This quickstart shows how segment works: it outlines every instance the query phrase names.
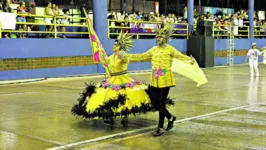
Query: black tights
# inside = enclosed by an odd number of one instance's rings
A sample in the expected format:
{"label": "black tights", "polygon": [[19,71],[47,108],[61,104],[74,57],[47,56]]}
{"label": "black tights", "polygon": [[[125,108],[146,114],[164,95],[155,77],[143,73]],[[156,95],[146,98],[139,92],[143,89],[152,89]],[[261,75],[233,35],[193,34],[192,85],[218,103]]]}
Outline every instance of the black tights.
{"label": "black tights", "polygon": [[169,120],[172,116],[166,108],[166,101],[170,88],[171,87],[159,88],[151,87],[152,99],[152,103],[155,108],[155,109],[159,111],[159,121],[158,128],[163,128],[164,120],[166,116]]}

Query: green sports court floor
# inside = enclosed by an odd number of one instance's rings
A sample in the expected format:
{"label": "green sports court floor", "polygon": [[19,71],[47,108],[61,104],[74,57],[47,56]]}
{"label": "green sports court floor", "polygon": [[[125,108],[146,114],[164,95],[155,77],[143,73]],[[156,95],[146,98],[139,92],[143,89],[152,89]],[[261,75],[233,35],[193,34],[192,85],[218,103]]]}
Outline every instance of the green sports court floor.
{"label": "green sports court floor", "polygon": [[[123,128],[120,124],[120,119],[117,119],[114,129],[104,124],[102,120],[82,120],[72,115],[70,111],[73,104],[77,103],[77,99],[84,88],[84,82],[88,82],[92,81],[97,82],[104,78],[103,76],[93,77],[59,78],[23,84],[9,84],[0,86],[0,149],[9,150],[75,149],[108,150],[176,150],[185,149],[189,150],[208,149],[266,149],[266,66],[260,65],[260,77],[250,77],[248,66],[226,67],[203,69],[209,81],[206,85],[196,88],[196,83],[176,74],[177,86],[170,91],[170,96],[175,98],[176,106],[170,107],[170,111],[177,116],[177,120],[173,129],[160,137],[152,137],[151,133],[155,129],[157,124],[158,114],[154,113],[134,117],[130,117],[128,128]],[[131,74],[131,76],[141,80],[149,81],[149,73],[144,73],[140,74]]]}

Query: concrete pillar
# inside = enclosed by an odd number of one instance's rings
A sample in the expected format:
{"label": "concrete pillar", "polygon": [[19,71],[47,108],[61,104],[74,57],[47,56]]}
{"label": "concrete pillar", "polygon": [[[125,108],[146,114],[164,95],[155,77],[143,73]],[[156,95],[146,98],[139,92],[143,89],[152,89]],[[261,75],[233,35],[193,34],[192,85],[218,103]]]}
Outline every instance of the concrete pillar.
{"label": "concrete pillar", "polygon": [[[108,39],[108,28],[107,9],[108,5],[107,0],[93,0],[93,23],[95,31],[97,34],[102,44],[105,49],[107,54],[108,54],[108,51],[106,51],[111,49],[107,47]],[[103,73],[105,72],[102,66],[102,65],[97,64],[97,73]]]}
{"label": "concrete pillar", "polygon": [[187,1],[187,5],[188,11],[187,9],[188,13],[188,25],[189,27],[188,26],[189,32],[190,34],[193,30],[193,26],[194,14],[194,0],[189,0]]}
{"label": "concrete pillar", "polygon": [[93,17],[94,27],[97,34],[101,42],[104,42],[108,37],[108,28],[107,11],[107,1],[105,0],[93,0]]}
{"label": "concrete pillar", "polygon": [[250,26],[250,38],[254,38],[254,22],[253,24],[254,20],[254,0],[249,0],[249,7],[248,14]]}

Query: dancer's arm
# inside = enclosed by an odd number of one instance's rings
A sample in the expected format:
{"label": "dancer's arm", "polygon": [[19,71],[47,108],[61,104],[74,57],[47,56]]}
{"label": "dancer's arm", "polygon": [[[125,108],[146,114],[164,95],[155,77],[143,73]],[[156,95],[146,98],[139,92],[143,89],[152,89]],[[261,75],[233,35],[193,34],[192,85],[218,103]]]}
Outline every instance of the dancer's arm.
{"label": "dancer's arm", "polygon": [[191,63],[192,64],[193,64],[195,60],[191,55],[190,57],[186,55],[183,54],[176,49],[174,47],[173,49],[172,47],[171,52],[172,57],[173,57],[180,60],[185,61],[187,61]]}
{"label": "dancer's arm", "polygon": [[129,61],[131,62],[138,61],[142,61],[149,60],[150,61],[152,56],[153,48],[151,48],[151,49],[143,53],[139,54],[128,54]]}

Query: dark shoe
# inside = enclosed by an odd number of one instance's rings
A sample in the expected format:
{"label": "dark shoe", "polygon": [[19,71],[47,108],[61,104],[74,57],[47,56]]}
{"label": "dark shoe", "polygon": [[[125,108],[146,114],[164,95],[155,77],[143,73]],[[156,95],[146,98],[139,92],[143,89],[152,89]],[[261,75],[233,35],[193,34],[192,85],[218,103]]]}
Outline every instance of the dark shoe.
{"label": "dark shoe", "polygon": [[114,125],[114,119],[112,118],[108,118],[110,119],[104,120],[104,123],[111,125]]}
{"label": "dark shoe", "polygon": [[121,122],[121,123],[123,126],[124,127],[128,127],[128,118],[126,117],[124,117]]}
{"label": "dark shoe", "polygon": [[172,121],[168,121],[168,125],[166,129],[166,131],[168,131],[172,129],[174,124],[174,121],[177,119],[175,118],[177,117],[173,116],[172,115],[173,119],[171,117]]}
{"label": "dark shoe", "polygon": [[153,131],[153,135],[154,137],[163,135],[164,133],[163,129],[162,128],[158,128],[154,133]]}

